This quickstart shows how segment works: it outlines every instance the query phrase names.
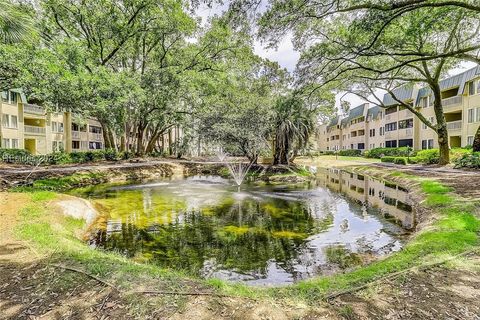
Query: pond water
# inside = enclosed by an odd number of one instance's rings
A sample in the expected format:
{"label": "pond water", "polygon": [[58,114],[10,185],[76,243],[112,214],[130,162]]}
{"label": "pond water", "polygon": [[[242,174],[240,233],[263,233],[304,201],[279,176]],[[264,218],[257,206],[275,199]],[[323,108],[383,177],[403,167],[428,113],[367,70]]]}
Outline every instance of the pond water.
{"label": "pond water", "polygon": [[407,191],[398,186],[356,174],[335,170],[326,170],[317,173],[316,179],[304,184],[290,185],[242,185],[240,192],[232,181],[214,176],[199,176],[119,186],[103,185],[77,190],[75,194],[90,199],[101,214],[91,229],[88,240],[91,245],[102,249],[116,251],[137,261],[154,263],[166,268],[179,269],[204,278],[216,278],[256,285],[271,285],[288,284],[317,275],[338,272],[401,249],[406,235],[415,225],[414,213],[409,202]]}

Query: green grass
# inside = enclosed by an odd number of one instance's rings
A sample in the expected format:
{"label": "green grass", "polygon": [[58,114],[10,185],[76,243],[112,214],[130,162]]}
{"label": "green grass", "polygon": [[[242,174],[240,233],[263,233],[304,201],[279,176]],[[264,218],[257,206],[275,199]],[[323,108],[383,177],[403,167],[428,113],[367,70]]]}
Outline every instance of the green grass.
{"label": "green grass", "polygon": [[[62,191],[94,183],[96,184],[104,182],[107,182],[105,173],[97,173],[92,172],[88,173],[77,173],[61,177],[53,178],[41,179],[34,181],[31,186],[24,186],[15,188],[11,191],[24,192],[34,192],[34,195],[38,190],[51,191]],[[48,194],[45,192],[44,196]]]}
{"label": "green grass", "polygon": [[[452,194],[452,190],[438,182],[396,172],[390,174],[397,178],[413,179],[418,182],[420,190],[425,194],[424,206],[435,212],[436,219],[430,227],[416,234],[402,250],[384,259],[344,274],[314,278],[289,286],[265,289],[254,288],[241,284],[233,284],[218,279],[202,280],[192,280],[197,284],[217,289],[223,293],[241,296],[261,298],[284,298],[314,303],[331,293],[361,285],[393,272],[447,258],[479,246],[480,220],[473,214],[477,209],[478,204],[463,201]],[[55,217],[53,221],[47,204],[56,194],[49,192],[39,191],[31,193],[31,203],[26,205],[21,211],[22,222],[16,230],[20,238],[29,240],[43,251],[52,253],[52,259],[80,265],[87,272],[98,275],[116,283],[121,287],[132,288],[140,282],[148,283],[160,280],[162,284],[170,289],[187,290],[183,287],[179,287],[179,283],[188,278],[184,273],[163,269],[154,265],[136,263],[117,254],[92,249],[76,238],[75,233],[84,226],[83,221],[65,217]]]}

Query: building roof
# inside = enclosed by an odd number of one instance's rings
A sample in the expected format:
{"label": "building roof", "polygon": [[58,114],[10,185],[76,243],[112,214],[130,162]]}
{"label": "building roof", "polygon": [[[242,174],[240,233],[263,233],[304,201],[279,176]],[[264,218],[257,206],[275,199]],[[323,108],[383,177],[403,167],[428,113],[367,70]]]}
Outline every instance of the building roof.
{"label": "building roof", "polygon": [[[407,101],[414,98],[415,90],[413,89],[415,89],[414,85],[408,84],[394,90],[393,91],[394,94],[396,98],[402,101]],[[386,106],[391,106],[398,105],[398,102],[388,93],[384,95],[383,100],[383,104]]]}
{"label": "building roof", "polygon": [[367,111],[367,119],[371,118],[372,119],[377,119],[381,111],[381,110],[380,106],[376,106],[369,108]]}
{"label": "building roof", "polygon": [[[480,76],[480,65],[479,65],[464,72],[445,79],[439,82],[440,88],[442,90],[458,87],[457,95],[461,95],[464,91],[466,83],[479,76]],[[422,87],[419,91],[416,101],[416,105],[419,105],[421,98],[428,96],[432,93],[431,89],[428,87]]]}
{"label": "building roof", "polygon": [[328,123],[327,128],[328,129],[337,125],[338,125],[340,117],[339,119],[339,116],[337,116],[335,117]]}
{"label": "building roof", "polygon": [[365,103],[365,104],[360,105],[350,110],[348,118],[350,120],[363,116],[364,114],[365,107],[368,107],[368,104]]}

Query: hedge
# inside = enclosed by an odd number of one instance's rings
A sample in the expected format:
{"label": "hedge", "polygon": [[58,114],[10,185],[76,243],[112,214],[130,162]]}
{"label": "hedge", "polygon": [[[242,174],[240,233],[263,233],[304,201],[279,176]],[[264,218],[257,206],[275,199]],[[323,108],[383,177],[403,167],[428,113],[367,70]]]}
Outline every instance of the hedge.
{"label": "hedge", "polygon": [[338,154],[341,156],[359,157],[363,154],[362,153],[361,150],[351,149],[347,149],[349,150],[340,150]]}
{"label": "hedge", "polygon": [[385,156],[398,157],[403,157],[414,156],[415,152],[411,148],[407,147],[400,147],[398,148],[375,148],[365,152],[365,157],[370,158],[381,158]]}

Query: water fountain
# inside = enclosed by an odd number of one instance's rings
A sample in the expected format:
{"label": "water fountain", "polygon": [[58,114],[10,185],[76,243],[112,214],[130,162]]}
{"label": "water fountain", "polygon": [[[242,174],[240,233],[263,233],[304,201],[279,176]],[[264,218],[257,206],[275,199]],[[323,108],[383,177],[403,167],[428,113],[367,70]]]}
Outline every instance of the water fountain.
{"label": "water fountain", "polygon": [[223,163],[225,163],[237,186],[240,187],[244,180],[252,164],[253,163],[244,164],[246,163],[238,162],[239,163],[229,162],[227,159],[228,154],[224,152],[222,148],[221,147],[217,153],[217,155],[218,159]]}

